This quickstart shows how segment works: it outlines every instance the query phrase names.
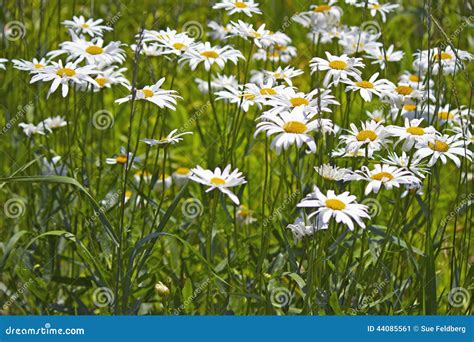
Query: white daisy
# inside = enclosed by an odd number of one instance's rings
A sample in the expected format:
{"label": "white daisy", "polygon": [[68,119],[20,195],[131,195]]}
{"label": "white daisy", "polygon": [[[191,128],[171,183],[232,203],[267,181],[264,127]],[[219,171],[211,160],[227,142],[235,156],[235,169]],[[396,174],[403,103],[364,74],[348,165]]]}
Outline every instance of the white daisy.
{"label": "white daisy", "polygon": [[398,140],[395,145],[395,146],[400,142],[404,141],[402,148],[404,151],[408,151],[412,149],[415,143],[423,141],[429,137],[433,137],[438,133],[435,128],[431,126],[424,128],[420,126],[424,119],[414,119],[410,120],[407,118],[405,118],[404,127],[390,125],[384,129],[393,136],[398,138]]}
{"label": "white daisy", "polygon": [[326,180],[331,181],[338,181],[345,180],[347,175],[350,174],[350,170],[344,168],[340,168],[336,166],[333,166],[329,164],[324,164],[318,167],[314,167],[315,170],[320,176]]}
{"label": "white daisy", "polygon": [[350,151],[355,152],[367,149],[368,153],[368,156],[372,156],[374,151],[378,151],[387,144],[387,133],[382,123],[378,123],[374,121],[370,121],[366,122],[361,122],[361,130],[358,129],[356,125],[352,123],[350,124],[351,130],[347,130],[350,134],[346,135],[342,135],[339,139],[346,144],[346,151]]}
{"label": "white daisy", "polygon": [[199,166],[191,170],[192,174],[189,178],[194,181],[199,183],[211,187],[205,191],[209,192],[217,188],[220,191],[228,196],[236,205],[241,204],[237,196],[229,190],[229,188],[241,185],[246,183],[246,181],[241,172],[237,169],[231,172],[231,165],[227,165],[223,171],[218,167],[213,171],[205,169]]}
{"label": "white daisy", "polygon": [[32,136],[30,135],[38,134],[43,135],[45,134],[44,129],[44,125],[35,125],[31,123],[19,123],[19,125],[17,125],[23,129],[23,133],[28,137]]}
{"label": "white daisy", "polygon": [[379,97],[383,97],[386,94],[387,90],[394,87],[393,83],[392,83],[386,79],[382,79],[376,80],[379,74],[378,72],[372,75],[368,81],[362,80],[359,75],[355,75],[355,81],[348,79],[341,81],[347,84],[346,91],[359,91],[361,96],[366,102],[370,102],[372,99],[372,95],[375,95]]}
{"label": "white daisy", "polygon": [[178,143],[183,140],[182,136],[190,134],[193,134],[193,132],[185,132],[177,134],[175,134],[178,130],[179,129],[174,129],[165,137],[159,140],[153,139],[143,139],[142,141],[147,144],[152,146],[157,145],[172,145]]}
{"label": "white daisy", "polygon": [[66,20],[62,23],[68,28],[71,29],[74,33],[78,35],[83,34],[87,34],[92,37],[98,36],[102,36],[105,31],[112,31],[112,28],[104,25],[100,25],[103,21],[103,19],[99,19],[95,20],[91,18],[87,20],[82,16],[75,16],[70,20]]}
{"label": "white daisy", "polygon": [[380,68],[384,71],[387,62],[398,62],[402,59],[404,55],[404,51],[394,51],[394,45],[390,45],[388,49],[384,49],[380,46],[375,46],[374,48],[367,50],[366,48],[366,53],[365,57],[369,59],[375,60],[370,64],[379,64]]}
{"label": "white daisy", "polygon": [[22,59],[18,60],[13,58],[12,63],[14,64],[14,68],[18,69],[19,70],[28,71],[32,74],[38,73],[42,69],[47,66],[48,66],[48,62],[44,57],[39,60],[35,58],[31,61],[24,60]]}
{"label": "white daisy", "polygon": [[252,0],[245,0],[241,1],[233,0],[222,0],[213,6],[213,9],[224,9],[230,15],[237,13],[243,13],[249,17],[252,17],[252,14],[261,14],[262,12],[258,7],[259,5]]}
{"label": "white daisy", "polygon": [[325,196],[317,187],[314,187],[314,191],[308,195],[297,206],[301,208],[315,208],[316,210],[307,217],[310,218],[315,216],[317,223],[317,227],[322,227],[327,226],[332,216],[334,217],[337,223],[343,222],[350,230],[354,230],[354,221],[361,227],[365,229],[365,225],[362,220],[364,218],[370,218],[368,211],[369,207],[355,202],[356,197],[347,192],[338,195],[337,196],[333,190],[329,190]]}
{"label": "white daisy", "polygon": [[[274,71],[263,70],[265,76],[266,75],[269,78],[273,79],[275,81],[284,81],[290,86],[292,86],[292,82],[291,79],[304,73],[302,72],[304,71],[288,66],[284,68],[280,66]],[[254,82],[253,80],[250,81]]]}
{"label": "white daisy", "polygon": [[472,161],[472,152],[468,148],[467,143],[463,138],[461,134],[451,135],[445,135],[427,138],[425,141],[419,143],[415,146],[418,150],[415,152],[414,156],[422,159],[431,156],[427,166],[433,166],[439,158],[443,164],[446,164],[448,158],[452,160],[458,168],[462,165],[459,157],[464,157]]}
{"label": "white daisy", "polygon": [[238,59],[245,59],[240,51],[236,50],[229,46],[219,47],[221,46],[211,46],[209,42],[204,43],[199,43],[185,51],[181,58],[181,62],[188,62],[192,70],[195,70],[199,64],[204,63],[204,66],[207,71],[211,70],[212,65],[217,64],[220,69],[224,68],[225,64],[229,61],[235,64],[237,64]]}
{"label": "white daisy", "polygon": [[110,158],[106,158],[106,163],[112,165],[120,164],[121,165],[132,165],[132,167],[137,168],[134,164],[140,161],[140,157],[134,157],[132,160],[133,154],[134,153],[130,152],[127,153],[126,149],[122,146],[120,149],[120,153]]}
{"label": "white daisy", "polygon": [[331,55],[328,51],[325,51],[327,59],[323,59],[318,57],[313,58],[310,62],[311,72],[313,73],[319,71],[327,71],[323,83],[325,87],[332,85],[337,86],[341,80],[349,80],[349,77],[355,77],[360,76],[361,72],[358,68],[365,68],[361,58],[353,58],[346,55],[336,56]]}

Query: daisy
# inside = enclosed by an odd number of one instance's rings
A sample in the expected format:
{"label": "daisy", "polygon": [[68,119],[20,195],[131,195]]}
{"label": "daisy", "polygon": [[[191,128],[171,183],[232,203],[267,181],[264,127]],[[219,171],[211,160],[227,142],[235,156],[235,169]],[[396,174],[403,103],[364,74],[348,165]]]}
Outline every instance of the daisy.
{"label": "daisy", "polygon": [[[256,103],[255,98],[256,100],[256,95],[252,93],[245,90],[243,86],[239,86],[235,88],[233,87],[227,87],[223,90],[216,93],[216,100],[225,100],[231,103],[236,104],[240,106],[244,112],[247,112],[251,106],[255,105]],[[260,103],[257,104],[260,108]]]}
{"label": "daisy", "polygon": [[60,50],[51,51],[47,54],[53,58],[65,53],[69,54],[68,60],[74,60],[76,64],[86,60],[88,64],[105,65],[109,65],[115,63],[123,63],[125,59],[125,52],[121,47],[123,44],[119,42],[111,42],[104,46],[104,41],[100,38],[96,38],[91,41],[88,41],[84,39],[73,36],[73,41],[68,41],[60,44]]}
{"label": "daisy", "polygon": [[194,39],[190,37],[185,33],[183,32],[170,37],[166,36],[167,37],[158,38],[156,44],[160,49],[159,54],[173,54],[178,56],[191,47],[195,44]]}
{"label": "daisy", "polygon": [[390,45],[388,49],[382,49],[381,46],[375,46],[374,48],[367,50],[366,48],[366,53],[365,57],[369,59],[375,60],[370,64],[379,64],[380,68],[384,71],[386,62],[397,62],[402,59],[404,55],[404,51],[394,51],[394,45]]}
{"label": "daisy", "polygon": [[259,5],[252,0],[236,1],[238,0],[222,0],[213,6],[213,9],[223,9],[227,11],[228,15],[232,15],[235,13],[243,13],[249,17],[252,17],[252,14],[260,14],[262,13],[258,7]]}
{"label": "daisy", "polygon": [[28,137],[32,136],[30,135],[38,134],[43,135],[45,134],[44,129],[44,125],[35,125],[31,123],[19,123],[19,125],[17,125],[23,129],[23,133]]}
{"label": "daisy", "polygon": [[228,36],[232,29],[232,25],[230,24],[225,25],[227,26],[223,26],[218,23],[214,21],[207,22],[210,29],[210,30],[211,31],[207,32],[207,36],[211,38],[211,39],[223,41],[227,40],[229,36]]}
{"label": "daisy", "polygon": [[63,127],[65,127],[68,123],[63,117],[59,116],[57,116],[53,117],[47,118],[40,123],[38,124],[44,126],[44,128],[50,132],[55,129]]}
{"label": "daisy", "polygon": [[390,191],[394,187],[398,188],[402,185],[409,184],[420,183],[420,180],[409,171],[395,166],[383,164],[376,164],[371,171],[367,166],[362,166],[361,171],[356,171],[355,180],[365,180],[369,182],[365,189],[365,196],[373,192],[377,194],[382,186]]}
{"label": "daisy", "polygon": [[39,60],[35,58],[31,61],[24,60],[22,59],[18,60],[13,58],[12,63],[14,64],[14,68],[18,69],[19,70],[28,71],[32,74],[38,73],[39,72],[47,66],[48,66],[48,63],[45,58],[43,58]]}
{"label": "daisy", "polygon": [[414,119],[410,120],[407,118],[405,118],[404,127],[396,126],[389,126],[385,128],[388,133],[398,138],[398,140],[395,146],[400,142],[405,141],[402,147],[403,151],[407,151],[411,150],[416,143],[421,142],[430,137],[434,137],[438,133],[434,127],[430,126],[426,128],[420,127],[420,126],[424,119]]}
{"label": "daisy", "polygon": [[146,170],[139,170],[134,173],[134,177],[135,181],[139,183],[142,180],[148,183],[151,181],[152,177],[152,173]]}
{"label": "daisy", "polygon": [[100,86],[94,89],[99,90],[105,88],[110,88],[112,85],[119,84],[127,88],[130,88],[130,83],[126,77],[122,74],[128,69],[126,68],[119,68],[115,66],[110,66],[100,71],[100,73],[95,77],[95,81]]}
{"label": "daisy", "polygon": [[244,86],[247,92],[255,96],[254,102],[260,103],[267,104],[268,100],[272,99],[282,93],[286,87],[283,85],[276,85],[276,83],[273,79],[269,79],[265,81],[262,80],[256,83],[248,83]]}
{"label": "daisy", "polygon": [[98,86],[97,82],[92,79],[91,74],[97,74],[98,72],[93,65],[87,65],[79,68],[76,63],[69,62],[63,66],[63,62],[61,60],[58,62],[51,62],[51,65],[40,70],[40,72],[34,75],[29,83],[34,83],[38,81],[48,82],[52,80],[52,84],[48,92],[47,97],[48,98],[50,94],[55,92],[60,84],[62,87],[62,96],[66,97],[69,90],[69,82],[78,85],[82,85],[90,83],[94,86]]}
{"label": "daisy", "polygon": [[178,143],[183,140],[182,136],[190,134],[193,134],[193,132],[185,132],[177,134],[174,134],[179,130],[177,129],[173,129],[166,137],[159,140],[153,139],[144,139],[141,141],[151,146],[158,145],[173,145]]}
{"label": "daisy", "polygon": [[[148,101],[156,105],[161,108],[165,107],[175,111],[177,102],[176,99],[181,97],[177,95],[175,90],[165,90],[160,88],[166,79],[163,76],[158,82],[153,85],[149,86],[145,86],[144,88],[136,90],[135,99]],[[116,103],[121,104],[132,100],[133,96],[132,94],[125,97],[120,98],[115,101]],[[127,88],[131,91],[131,86]]]}
{"label": "daisy", "polygon": [[249,225],[258,220],[253,217],[253,211],[249,210],[248,207],[244,205],[240,205],[237,211],[236,212],[236,218],[238,222],[245,225]]}
{"label": "daisy", "polygon": [[459,157],[464,157],[472,161],[472,152],[467,148],[467,144],[460,133],[452,136],[446,135],[432,137],[416,145],[417,150],[414,155],[414,157],[418,157],[422,159],[431,156],[427,166],[432,166],[440,159],[443,164],[446,164],[448,158],[452,160],[458,168],[462,165]]}
{"label": "daisy", "polygon": [[112,28],[104,25],[100,25],[103,21],[103,19],[99,19],[95,20],[91,18],[87,20],[82,16],[75,16],[70,20],[66,20],[62,23],[68,28],[71,29],[74,33],[78,35],[83,34],[87,34],[92,37],[98,36],[102,36],[104,31],[112,31]]}
{"label": "daisy", "polygon": [[315,171],[324,179],[328,181],[338,181],[345,180],[347,175],[350,174],[350,170],[344,168],[340,168],[336,166],[333,166],[329,164],[324,164],[318,167],[314,167]]}
{"label": "daisy", "polygon": [[379,74],[378,72],[372,75],[368,81],[364,80],[363,81],[359,75],[357,75],[353,78],[357,79],[354,81],[348,79],[341,81],[347,84],[346,91],[359,91],[361,96],[366,102],[370,102],[372,99],[372,95],[377,95],[375,96],[381,97],[385,95],[388,89],[395,87],[391,82],[386,79],[382,79],[376,80]]}
{"label": "daisy", "polygon": [[9,61],[7,60],[9,59],[1,58],[0,59],[0,69],[6,70],[6,68],[4,64]]}
{"label": "daisy", "polygon": [[[378,13],[382,16],[382,21],[385,22],[386,20],[386,14],[387,14],[393,11],[401,5],[397,4],[381,4],[376,0],[369,0],[367,5],[369,10],[372,17],[375,17]],[[364,7],[365,6],[365,2],[361,2],[358,6],[360,7]]]}
{"label": "daisy", "polygon": [[207,72],[211,69],[212,65],[217,64],[220,69],[224,68],[225,64],[229,61],[235,64],[237,64],[238,59],[245,59],[240,51],[234,49],[229,46],[219,47],[221,46],[211,46],[209,42],[204,43],[200,43],[185,51],[181,58],[181,62],[188,62],[192,70],[195,70],[199,64],[204,63],[204,66]]}
{"label": "daisy", "polygon": [[448,124],[450,125],[457,124],[459,125],[461,123],[460,112],[458,109],[450,109],[451,105],[447,104],[443,106],[442,106],[435,112],[434,117],[441,125]]}
{"label": "daisy", "polygon": [[197,166],[191,170],[192,174],[189,178],[194,181],[199,183],[211,187],[205,191],[209,192],[217,188],[220,191],[228,196],[236,205],[241,204],[237,196],[229,190],[229,188],[241,185],[246,183],[246,181],[241,172],[237,169],[231,172],[230,173],[231,167],[229,163],[223,171],[218,167],[213,171],[204,169],[199,166]]}
{"label": "daisy", "polygon": [[237,22],[239,23],[231,22],[232,27],[230,36],[238,36],[243,38],[247,40],[248,38],[252,39],[254,43],[257,47],[262,48],[268,47],[274,43],[270,35],[270,31],[265,29],[265,24],[262,24],[258,29],[254,29],[252,24],[248,24],[240,20]]}
{"label": "daisy", "polygon": [[332,55],[327,51],[326,52],[327,60],[317,57],[313,58],[310,62],[311,72],[313,73],[317,71],[327,71],[323,84],[326,88],[330,85],[337,86],[341,80],[347,80],[351,77],[355,77],[360,76],[361,72],[358,68],[365,68],[361,58],[352,58],[345,55],[338,56]]}
{"label": "daisy", "polygon": [[[216,76],[212,77],[211,84],[211,88],[216,91],[224,89],[228,87],[234,88],[238,87],[238,83],[237,78],[233,75],[228,76],[226,75],[217,74]],[[195,78],[195,82],[196,82],[201,93],[209,93],[208,84],[208,80],[203,80],[199,78]]]}
{"label": "daisy", "polygon": [[324,132],[332,132],[332,122],[328,119],[322,119],[310,120],[304,113],[302,107],[297,107],[290,111],[286,111],[282,112],[277,115],[262,115],[261,119],[266,120],[257,124],[257,129],[255,133],[255,136],[262,132],[266,132],[267,136],[278,134],[271,144],[271,148],[276,149],[278,155],[280,154],[282,149],[287,150],[291,145],[295,144],[299,148],[304,142],[308,147],[307,153],[316,153],[316,145],[313,136],[309,133],[319,129]]}
{"label": "daisy", "polygon": [[298,217],[294,223],[292,224],[288,224],[286,228],[290,229],[292,231],[295,241],[300,240],[305,237],[313,235],[315,231],[320,230],[324,230],[328,228],[328,226],[327,225],[319,227],[315,224],[317,223],[308,222],[306,221],[310,221],[304,217]]}
{"label": "daisy", "polygon": [[370,121],[366,122],[362,122],[361,130],[358,129],[355,124],[351,123],[350,125],[351,129],[347,131],[351,134],[343,135],[339,138],[346,144],[346,150],[356,152],[362,149],[367,149],[367,150],[370,157],[374,151],[378,151],[384,146],[386,146],[387,140],[387,133],[383,125],[374,121]]}
{"label": "daisy", "polygon": [[423,90],[421,87],[417,89],[411,87],[409,83],[397,83],[399,84],[387,87],[386,92],[387,96],[389,97],[393,104],[399,108],[401,108],[404,104],[417,102],[423,98]]}
{"label": "daisy", "polygon": [[154,187],[158,192],[162,192],[168,189],[172,186],[172,177],[166,174],[164,176],[159,176],[157,179],[155,184]]}
{"label": "daisy", "polygon": [[120,149],[120,153],[110,158],[106,158],[106,163],[112,165],[120,164],[121,165],[132,165],[132,167],[137,168],[134,164],[140,161],[140,158],[136,157],[133,157],[133,153],[129,152],[127,154],[125,147],[121,147]]}
{"label": "daisy", "polygon": [[264,74],[269,78],[273,79],[275,81],[279,81],[283,80],[284,81],[290,86],[292,86],[292,82],[291,79],[304,73],[301,69],[296,69],[292,67],[288,66],[283,69],[280,65],[275,71],[272,71],[264,70]]}
{"label": "daisy", "polygon": [[333,6],[337,3],[337,0],[331,0],[327,3],[324,3],[319,5],[315,5],[310,7],[310,11],[302,12],[294,15],[292,18],[294,21],[306,27],[311,28],[312,31],[327,30],[338,25],[341,17],[343,13],[341,8],[337,6]]}
{"label": "daisy", "polygon": [[379,110],[377,109],[373,111],[366,111],[366,115],[372,120],[378,123],[382,123],[385,122],[385,115],[383,110]]}
{"label": "daisy", "polygon": [[401,156],[398,155],[394,152],[388,152],[388,159],[382,158],[381,157],[381,161],[386,164],[396,166],[403,169],[409,171],[415,175],[420,178],[425,178],[425,174],[429,172],[427,168],[421,163],[421,158],[417,156],[408,156],[404,150]]}
{"label": "daisy", "polygon": [[330,220],[333,216],[337,223],[343,222],[352,232],[354,229],[354,221],[362,228],[365,228],[365,225],[361,219],[365,218],[369,219],[368,207],[364,205],[355,202],[356,197],[347,192],[338,195],[337,196],[333,190],[329,190],[325,196],[318,187],[314,187],[314,191],[308,195],[296,206],[302,208],[314,208],[317,210],[310,214],[307,218],[315,217],[317,222],[317,227],[323,227],[328,226]]}
{"label": "daisy", "polygon": [[376,47],[383,45],[376,40],[380,37],[380,33],[375,34],[371,31],[365,31],[357,27],[353,28],[347,32],[339,39],[338,44],[342,46],[344,54],[352,55],[358,52],[364,52],[378,48]]}
{"label": "daisy", "polygon": [[185,167],[179,167],[172,173],[172,177],[175,182],[178,186],[180,186],[184,185],[189,178],[190,175],[192,174],[190,169]]}

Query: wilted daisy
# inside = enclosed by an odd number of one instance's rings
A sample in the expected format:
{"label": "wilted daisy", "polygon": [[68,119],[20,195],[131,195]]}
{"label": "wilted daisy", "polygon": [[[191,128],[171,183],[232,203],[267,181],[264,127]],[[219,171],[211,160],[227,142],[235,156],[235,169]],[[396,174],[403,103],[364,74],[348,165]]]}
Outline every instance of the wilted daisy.
{"label": "wilted daisy", "polygon": [[342,135],[340,139],[346,144],[346,151],[357,151],[361,149],[366,149],[368,152],[368,156],[372,156],[372,152],[380,150],[387,142],[387,134],[383,125],[374,121],[369,121],[367,122],[361,122],[361,130],[358,129],[356,125],[352,123],[350,124],[351,130],[348,130],[349,134],[345,135]]}
{"label": "wilted daisy", "polygon": [[317,223],[317,227],[321,227],[328,226],[330,220],[333,216],[337,223],[343,222],[350,230],[354,230],[354,221],[361,227],[365,229],[365,225],[362,220],[364,218],[371,218],[367,212],[369,207],[355,202],[356,197],[347,192],[337,195],[333,190],[329,190],[325,196],[318,187],[314,187],[314,191],[305,197],[297,206],[301,208],[313,208],[317,209],[307,217],[309,218],[315,216]]}
{"label": "wilted daisy", "polygon": [[267,136],[278,134],[273,140],[270,147],[273,148],[280,154],[282,149],[287,150],[291,145],[295,144],[299,148],[305,143],[308,147],[307,153],[316,153],[316,144],[313,136],[309,134],[313,131],[320,130],[324,132],[332,132],[332,122],[328,119],[320,119],[310,120],[304,113],[302,107],[297,107],[292,110],[282,112],[277,115],[262,115],[260,119],[265,120],[258,123],[255,136],[262,132],[266,132]]}
{"label": "wilted daisy", "polygon": [[369,59],[375,59],[371,64],[379,64],[380,68],[384,71],[386,62],[397,62],[402,59],[404,55],[404,51],[394,51],[394,45],[390,45],[388,49],[383,49],[380,45],[366,51],[365,57]]}
{"label": "wilted daisy", "polygon": [[133,153],[131,152],[127,152],[124,146],[120,148],[120,153],[110,158],[106,158],[106,163],[112,165],[120,164],[121,165],[132,165],[132,167],[136,167],[135,166],[134,164],[140,160],[138,157],[133,157]]}
{"label": "wilted daisy", "polygon": [[391,135],[398,138],[398,140],[395,144],[395,146],[400,142],[404,141],[402,148],[404,151],[408,151],[412,149],[415,143],[423,141],[429,137],[432,137],[438,133],[435,128],[431,126],[424,128],[420,126],[424,119],[414,119],[410,120],[405,117],[404,127],[396,126],[389,126],[384,129]]}
{"label": "wilted daisy", "polygon": [[428,138],[416,145],[417,150],[413,156],[423,159],[431,156],[427,166],[433,166],[439,158],[443,164],[446,164],[448,158],[452,160],[458,168],[462,165],[459,157],[464,157],[472,161],[472,151],[469,150],[466,142],[461,134],[451,135],[453,136],[445,135]]}
{"label": "wilted daisy", "polygon": [[323,178],[328,181],[338,181],[345,180],[347,175],[350,174],[350,170],[344,168],[340,168],[336,166],[333,166],[329,164],[324,164],[322,165],[314,168],[316,172],[317,173]]}
{"label": "wilted daisy", "polygon": [[167,136],[163,138],[158,140],[154,139],[143,139],[142,141],[147,144],[152,146],[155,145],[172,145],[177,143],[183,140],[182,136],[190,134],[193,134],[193,132],[186,132],[175,134],[179,130],[177,129],[173,129]]}
{"label": "wilted daisy", "polygon": [[24,60],[22,59],[18,60],[13,58],[12,63],[14,64],[14,68],[18,69],[19,70],[28,71],[33,74],[38,72],[48,65],[47,59],[43,58],[39,60],[35,58],[31,61]]}
{"label": "wilted daisy", "polygon": [[243,13],[250,17],[254,14],[260,14],[262,13],[258,7],[259,5],[252,0],[245,0],[241,1],[233,0],[222,0],[213,6],[213,9],[224,9],[230,15],[237,13]]}
{"label": "wilted daisy", "polygon": [[355,81],[348,79],[342,81],[347,84],[346,91],[359,91],[361,96],[365,101],[370,102],[372,99],[372,95],[377,95],[375,96],[381,97],[385,95],[387,90],[394,87],[393,83],[385,79],[381,79],[377,80],[379,73],[373,74],[368,81],[361,79],[359,75],[354,76]]}
{"label": "wilted daisy", "polygon": [[390,165],[382,164],[376,164],[371,171],[367,166],[362,166],[361,170],[357,171],[353,179],[358,180],[362,180],[369,181],[365,189],[365,196],[373,192],[377,194],[382,186],[390,191],[394,187],[399,188],[400,185],[420,183],[420,180],[409,171],[405,169]]}
{"label": "wilted daisy", "polygon": [[76,63],[69,62],[63,66],[63,62],[61,60],[58,62],[51,62],[51,65],[42,69],[32,77],[30,83],[41,81],[46,82],[53,81],[51,86],[48,92],[47,97],[52,93],[61,85],[62,87],[62,96],[66,97],[69,90],[69,84],[70,82],[77,85],[82,86],[89,83],[94,86],[98,86],[97,82],[89,75],[98,73],[94,65],[87,65],[79,68]]}
{"label": "wilted daisy", "polygon": [[[159,107],[162,108],[166,107],[172,110],[176,110],[177,98],[181,98],[175,90],[165,90],[160,88],[166,79],[163,76],[158,82],[153,85],[145,87],[141,89],[137,89],[135,99],[138,100],[144,100],[153,103]],[[115,101],[116,103],[121,104],[132,100],[133,96],[132,94],[125,97],[120,98]],[[128,87],[130,91],[132,87]]]}
{"label": "wilted daisy", "polygon": [[185,51],[181,58],[181,62],[188,62],[192,70],[195,70],[199,64],[204,63],[204,66],[207,71],[211,70],[212,65],[217,64],[220,69],[224,68],[225,64],[229,61],[235,64],[237,64],[238,59],[245,59],[240,51],[236,50],[229,46],[219,47],[221,46],[211,46],[209,42],[200,43]]}
{"label": "wilted daisy", "polygon": [[327,51],[326,52],[327,60],[317,57],[313,58],[310,62],[311,72],[313,73],[319,71],[327,71],[323,83],[325,87],[332,85],[337,86],[340,81],[349,79],[349,77],[355,77],[360,76],[361,72],[358,68],[365,68],[361,58],[353,58],[346,55],[336,56]]}
{"label": "wilted daisy", "polygon": [[112,28],[104,25],[100,25],[103,21],[103,19],[99,19],[95,20],[91,18],[87,20],[82,16],[75,16],[70,20],[66,20],[62,23],[68,28],[71,29],[74,33],[78,35],[83,34],[87,34],[92,37],[98,36],[102,36],[104,31],[112,31]]}
{"label": "wilted daisy", "polygon": [[297,218],[293,224],[288,224],[286,228],[291,230],[296,242],[296,240],[300,240],[305,237],[313,235],[317,230],[326,230],[329,226],[325,225],[318,227],[315,219],[312,223],[310,219],[308,219],[303,216]]}
{"label": "wilted daisy", "polygon": [[211,187],[205,191],[209,192],[217,188],[220,191],[228,196],[237,206],[241,203],[238,198],[234,193],[229,190],[229,188],[241,185],[246,183],[246,181],[241,172],[237,168],[230,173],[231,167],[230,163],[223,171],[218,167],[213,171],[205,169],[199,166],[197,166],[191,170],[192,175],[188,178],[199,183]]}

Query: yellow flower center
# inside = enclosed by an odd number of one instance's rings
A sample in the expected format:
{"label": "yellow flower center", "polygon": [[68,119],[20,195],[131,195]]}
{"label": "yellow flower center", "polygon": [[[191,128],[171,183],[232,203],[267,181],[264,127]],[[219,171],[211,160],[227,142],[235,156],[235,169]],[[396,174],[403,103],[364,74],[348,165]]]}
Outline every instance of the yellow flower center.
{"label": "yellow flower center", "polygon": [[409,86],[405,86],[401,85],[403,86],[397,86],[395,89],[396,92],[402,95],[408,95],[412,93],[414,89]]}
{"label": "yellow flower center", "polygon": [[211,177],[210,183],[214,185],[222,185],[226,183],[224,179],[217,177],[213,177],[212,179]]}
{"label": "yellow flower center", "polygon": [[416,105],[414,104],[407,104],[403,106],[403,110],[404,109],[407,111],[415,111],[416,109]]}
{"label": "yellow flower center", "polygon": [[329,67],[333,69],[340,70],[345,70],[347,67],[347,63],[343,61],[339,60],[336,60],[329,62]]}
{"label": "yellow flower center", "polygon": [[447,143],[440,140],[436,140],[435,143],[428,143],[428,145],[432,150],[440,152],[446,152],[449,150],[449,146]]}
{"label": "yellow flower center", "polygon": [[406,132],[412,135],[415,135],[420,136],[425,134],[425,132],[423,128],[419,127],[410,127],[406,129]]}
{"label": "yellow flower center", "polygon": [[261,88],[260,90],[260,94],[263,95],[275,95],[277,92],[272,88]]}
{"label": "yellow flower center", "polygon": [[44,65],[42,64],[34,64],[34,68],[36,69],[40,69],[44,67]]}
{"label": "yellow flower center", "polygon": [[140,170],[135,173],[135,176],[139,177],[141,176],[146,177],[150,177],[151,175],[151,173],[149,171],[145,170]]}
{"label": "yellow flower center", "polygon": [[219,54],[215,51],[205,51],[201,53],[201,56],[203,56],[207,58],[215,58],[219,57]]}
{"label": "yellow flower center", "polygon": [[371,179],[380,181],[385,182],[393,179],[394,177],[391,173],[385,172],[380,172],[371,176]]}
{"label": "yellow flower center", "polygon": [[71,77],[75,75],[76,74],[75,70],[74,70],[70,68],[61,68],[56,71],[56,73],[57,75],[62,77],[65,76]]}
{"label": "yellow flower center", "polygon": [[290,122],[286,122],[283,126],[283,129],[288,133],[301,134],[306,132],[307,131],[307,127],[304,123],[297,121],[288,121]]}
{"label": "yellow flower center", "polygon": [[320,5],[314,8],[314,12],[319,13],[326,12],[330,10],[331,8],[331,6],[324,4],[322,5]]}
{"label": "yellow flower center", "polygon": [[84,29],[88,29],[90,26],[86,23],[85,23],[80,26]]}
{"label": "yellow flower center", "polygon": [[377,10],[381,8],[382,7],[378,4],[373,4],[372,6],[372,10],[373,9]]}
{"label": "yellow flower center", "polygon": [[452,55],[446,52],[441,52],[443,53],[435,54],[434,57],[435,59],[448,60],[453,58]]}
{"label": "yellow flower center", "polygon": [[345,203],[338,199],[328,199],[325,201],[326,207],[327,207],[334,210],[341,210],[345,209],[346,205]]}
{"label": "yellow flower center", "polygon": [[236,1],[235,3],[234,1],[234,6],[238,8],[246,8],[249,6],[245,3],[240,1]]}
{"label": "yellow flower center", "polygon": [[438,119],[443,120],[449,120],[453,119],[453,114],[449,112],[445,111],[437,113]]}
{"label": "yellow flower center", "polygon": [[186,48],[186,45],[182,43],[175,43],[172,45],[175,49],[180,50],[182,50],[185,46]]}
{"label": "yellow flower center", "polygon": [[306,99],[302,97],[294,97],[296,98],[291,98],[290,101],[292,105],[292,106],[296,107],[297,106],[304,105],[308,105],[309,103],[310,102]]}
{"label": "yellow flower center", "polygon": [[245,100],[249,100],[250,101],[254,100],[256,96],[253,94],[246,92],[241,95]]}
{"label": "yellow flower center", "polygon": [[87,47],[85,51],[90,54],[93,55],[97,55],[102,54],[104,50],[100,47],[95,45],[90,45],[92,46]]}
{"label": "yellow flower center", "polygon": [[419,82],[420,79],[419,78],[417,75],[413,75],[413,74],[409,76],[409,80],[413,82]]}
{"label": "yellow flower center", "polygon": [[102,77],[98,77],[94,80],[99,84],[100,87],[104,87],[107,82],[107,79]]}
{"label": "yellow flower center", "polygon": [[373,141],[378,138],[377,133],[371,130],[362,130],[357,134],[356,139],[359,141],[366,141],[367,139],[371,141]]}
{"label": "yellow flower center", "polygon": [[127,156],[125,155],[118,155],[116,158],[116,162],[120,164],[125,164],[127,161]]}
{"label": "yellow flower center", "polygon": [[358,87],[372,89],[370,88],[374,88],[374,84],[368,81],[357,81],[359,82],[355,82],[355,83]]}
{"label": "yellow flower center", "polygon": [[189,168],[183,167],[179,167],[178,169],[177,167],[176,173],[182,175],[186,175],[190,172]]}
{"label": "yellow flower center", "polygon": [[148,89],[143,89],[141,90],[145,97],[146,98],[151,97],[155,94],[154,93],[152,90]]}

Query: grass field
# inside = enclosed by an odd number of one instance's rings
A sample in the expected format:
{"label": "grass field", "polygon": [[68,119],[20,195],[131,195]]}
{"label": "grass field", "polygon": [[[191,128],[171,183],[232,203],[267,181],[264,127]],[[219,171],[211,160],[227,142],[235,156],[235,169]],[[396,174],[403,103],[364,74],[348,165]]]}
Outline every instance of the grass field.
{"label": "grass field", "polygon": [[[400,0],[391,4],[365,0],[322,3],[301,0],[235,1],[91,1],[5,0],[0,2],[1,39],[0,44],[0,205],[0,307],[2,314],[24,315],[143,314],[168,315],[471,315],[474,257],[472,232],[474,189],[472,178],[473,3],[465,0]],[[103,19],[102,23],[71,21],[73,17]],[[215,3],[227,4],[227,8],[212,8]]]}

